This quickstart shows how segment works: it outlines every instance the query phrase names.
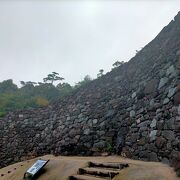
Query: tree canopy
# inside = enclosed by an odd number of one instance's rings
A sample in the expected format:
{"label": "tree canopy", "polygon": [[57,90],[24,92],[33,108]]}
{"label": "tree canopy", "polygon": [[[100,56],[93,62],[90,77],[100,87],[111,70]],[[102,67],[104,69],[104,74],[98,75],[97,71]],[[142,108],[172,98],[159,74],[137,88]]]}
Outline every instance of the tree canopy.
{"label": "tree canopy", "polygon": [[64,80],[64,78],[59,76],[59,73],[55,72],[51,72],[53,73],[47,75],[47,77],[43,79],[44,82],[47,83],[45,82],[50,82],[52,84],[54,84],[52,83],[56,81],[60,81]]}
{"label": "tree canopy", "polygon": [[115,61],[117,62],[113,63],[113,67],[115,68],[120,66],[124,64],[124,61]]}
{"label": "tree canopy", "polygon": [[104,70],[102,69],[100,69],[98,75],[97,73],[97,78],[101,77],[103,74]]}
{"label": "tree canopy", "polygon": [[91,81],[91,77],[89,75],[85,76],[83,80],[77,83],[74,87],[69,84],[64,82],[65,83],[60,83],[55,86],[53,83],[56,81],[61,81],[65,79],[61,77],[60,78],[59,73],[53,72],[52,73],[47,75],[48,76],[42,80],[45,82],[38,82],[38,83],[30,81],[24,82],[26,81],[20,81],[21,86],[20,88],[15,84],[14,84],[12,79],[9,79],[2,82],[0,82],[0,117],[3,116],[6,112],[21,109],[34,108],[39,107],[46,106],[51,102],[53,102],[60,98],[65,96],[71,93],[76,89],[86,84]]}

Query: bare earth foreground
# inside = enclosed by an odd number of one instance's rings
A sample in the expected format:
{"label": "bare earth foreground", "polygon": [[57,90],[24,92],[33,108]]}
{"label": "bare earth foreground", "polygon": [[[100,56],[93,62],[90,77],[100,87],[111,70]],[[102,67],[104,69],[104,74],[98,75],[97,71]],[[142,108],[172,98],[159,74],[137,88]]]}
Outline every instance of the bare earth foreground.
{"label": "bare earth foreground", "polygon": [[119,156],[95,157],[67,157],[61,156],[55,157],[51,155],[48,155],[18,163],[9,166],[4,168],[0,169],[0,180],[21,180],[25,171],[39,158],[46,159],[50,160],[48,164],[44,168],[45,172],[38,177],[38,180],[66,180],[71,175],[77,174],[79,168],[86,167],[89,161],[100,163],[100,162],[107,163],[113,162],[116,163],[128,163],[129,167],[121,170],[119,175],[113,178],[115,180],[177,180],[179,179],[176,175],[172,168],[167,165],[161,163],[151,162],[146,162],[134,160],[126,159]]}

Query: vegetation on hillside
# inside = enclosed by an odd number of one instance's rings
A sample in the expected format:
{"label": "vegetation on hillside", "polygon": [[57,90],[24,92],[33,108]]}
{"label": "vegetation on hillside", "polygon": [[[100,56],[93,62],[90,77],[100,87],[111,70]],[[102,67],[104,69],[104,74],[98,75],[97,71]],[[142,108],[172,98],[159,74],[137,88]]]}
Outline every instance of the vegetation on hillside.
{"label": "vegetation on hillside", "polygon": [[[72,86],[66,82],[61,82],[65,79],[64,78],[59,76],[59,73],[55,72],[53,72],[49,74],[48,73],[47,77],[43,78],[43,82],[34,82],[30,81],[24,82],[26,81],[20,81],[21,86],[20,88],[15,84],[14,84],[12,79],[5,80],[2,82],[0,82],[0,117],[5,116],[6,112],[11,111],[23,109],[41,107],[46,106],[50,103],[60,98],[68,95],[74,91],[75,90],[87,84],[92,81],[92,78],[88,75],[85,76],[83,80],[80,81],[73,86]],[[116,68],[120,66],[125,63],[123,61],[121,62],[117,61],[113,64],[113,68]],[[100,69],[98,75],[97,73],[97,78],[99,78],[104,75],[104,70]],[[54,84],[54,82],[60,82],[57,85]]]}
{"label": "vegetation on hillside", "polygon": [[21,109],[33,108],[47,106],[49,103],[54,101],[61,97],[63,97],[69,94],[79,87],[84,85],[91,81],[91,79],[89,75],[85,76],[83,80],[79,82],[74,86],[71,86],[70,84],[63,82],[58,83],[56,86],[53,83],[56,81],[61,81],[65,79],[61,77],[60,78],[58,73],[54,72],[53,72],[43,79],[43,82],[37,82],[39,83],[28,81],[29,82],[20,81],[21,85],[20,89],[16,84],[14,84],[12,79],[6,80],[2,82],[0,82],[0,117],[4,116],[6,112]]}

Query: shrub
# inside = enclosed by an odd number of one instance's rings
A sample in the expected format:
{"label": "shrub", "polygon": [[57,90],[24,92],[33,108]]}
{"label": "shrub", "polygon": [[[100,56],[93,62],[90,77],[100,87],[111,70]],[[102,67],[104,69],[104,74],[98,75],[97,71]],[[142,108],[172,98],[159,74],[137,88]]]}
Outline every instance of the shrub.
{"label": "shrub", "polygon": [[106,146],[105,151],[111,153],[112,153],[113,149],[112,144],[111,144],[108,142],[106,142]]}
{"label": "shrub", "polygon": [[0,111],[0,117],[4,117],[6,113],[4,111]]}
{"label": "shrub", "polygon": [[42,97],[37,97],[36,100],[36,104],[41,107],[43,106],[47,106],[49,104],[48,100]]}

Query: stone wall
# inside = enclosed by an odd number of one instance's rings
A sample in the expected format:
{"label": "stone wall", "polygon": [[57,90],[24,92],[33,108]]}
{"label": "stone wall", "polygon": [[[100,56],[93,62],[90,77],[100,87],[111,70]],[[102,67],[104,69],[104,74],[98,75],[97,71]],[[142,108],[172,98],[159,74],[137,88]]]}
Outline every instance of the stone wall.
{"label": "stone wall", "polygon": [[111,145],[114,149],[114,152],[119,152],[128,157],[139,159],[154,161],[162,161],[166,163],[174,163],[174,166],[178,166],[177,161],[179,157],[180,141],[180,62],[180,12],[170,24],[163,29],[157,37],[146,46],[134,57],[127,63],[113,70],[100,78],[93,81],[87,85],[82,87],[71,95],[45,108],[27,110],[8,113],[5,117],[0,119],[0,167],[28,158],[50,153],[57,154],[92,155],[98,152],[111,151]]}

